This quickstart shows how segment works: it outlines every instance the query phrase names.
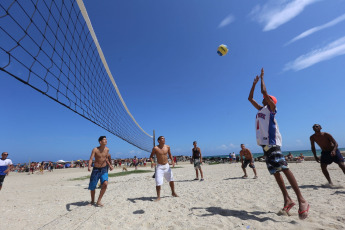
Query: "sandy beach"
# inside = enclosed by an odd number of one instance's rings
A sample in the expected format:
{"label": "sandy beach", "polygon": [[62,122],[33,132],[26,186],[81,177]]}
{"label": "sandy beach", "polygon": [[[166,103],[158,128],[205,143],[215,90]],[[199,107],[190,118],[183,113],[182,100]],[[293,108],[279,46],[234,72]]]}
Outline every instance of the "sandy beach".
{"label": "sandy beach", "polygon": [[[86,206],[90,200],[90,193],[87,189],[89,180],[69,180],[75,178],[90,175],[86,168],[82,169],[62,169],[49,173],[29,175],[25,173],[12,173],[5,178],[3,188],[0,193],[1,210],[0,221],[0,229],[345,229],[345,201],[344,174],[336,164],[329,165],[329,171],[332,179],[337,188],[329,188],[325,186],[326,180],[321,171],[319,164],[315,162],[290,163],[289,165],[299,184],[303,195],[310,205],[309,217],[303,221],[299,220],[297,213],[298,205],[292,208],[290,216],[282,216],[276,215],[283,206],[283,198],[273,176],[269,175],[265,163],[255,162],[259,179],[253,179],[253,170],[246,168],[250,179],[241,179],[243,173],[239,163],[210,165],[202,165],[205,181],[192,181],[195,177],[195,171],[192,164],[186,163],[179,164],[177,168],[173,169],[176,192],[181,197],[172,197],[169,185],[165,180],[161,193],[163,199],[159,202],[154,202],[156,195],[154,178],[152,179],[153,170],[148,167],[142,169],[152,170],[152,173],[134,174],[120,177],[110,177],[108,188],[103,198],[104,207]],[[290,196],[297,202],[295,194],[285,179]],[[116,168],[111,172],[120,172],[121,168]],[[100,190],[96,188],[96,198]]]}

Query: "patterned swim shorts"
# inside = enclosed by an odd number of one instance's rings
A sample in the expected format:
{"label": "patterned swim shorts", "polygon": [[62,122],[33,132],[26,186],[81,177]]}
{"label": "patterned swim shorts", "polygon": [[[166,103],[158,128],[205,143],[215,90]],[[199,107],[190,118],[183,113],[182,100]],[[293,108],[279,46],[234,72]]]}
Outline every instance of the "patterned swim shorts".
{"label": "patterned swim shorts", "polygon": [[199,169],[202,167],[200,166],[201,162],[200,164],[200,159],[194,159],[194,167],[195,169]]}
{"label": "patterned swim shorts", "polygon": [[263,148],[264,154],[266,158],[266,163],[269,173],[272,175],[283,170],[289,169],[288,164],[286,161],[284,156],[281,151],[280,146],[262,146]]}

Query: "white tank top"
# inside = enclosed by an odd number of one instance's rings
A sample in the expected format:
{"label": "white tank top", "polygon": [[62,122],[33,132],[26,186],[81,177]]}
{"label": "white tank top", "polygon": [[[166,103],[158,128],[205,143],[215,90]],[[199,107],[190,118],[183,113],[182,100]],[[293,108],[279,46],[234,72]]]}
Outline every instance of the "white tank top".
{"label": "white tank top", "polygon": [[275,112],[271,112],[268,107],[267,105],[260,110],[258,112],[256,116],[256,134],[257,144],[261,146],[264,145],[273,145],[282,146],[282,140],[278,125],[276,120],[275,117],[277,110]]}

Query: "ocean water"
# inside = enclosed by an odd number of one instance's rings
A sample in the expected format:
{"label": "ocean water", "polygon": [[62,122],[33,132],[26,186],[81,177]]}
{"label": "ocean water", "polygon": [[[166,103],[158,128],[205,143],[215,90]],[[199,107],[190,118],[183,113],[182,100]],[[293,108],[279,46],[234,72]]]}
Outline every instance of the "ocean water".
{"label": "ocean water", "polygon": [[[294,157],[300,156],[300,153],[303,153],[304,156],[314,156],[311,150],[299,150],[297,151],[282,151],[283,155],[287,155],[291,152]],[[212,156],[203,156],[203,158],[218,157],[222,158],[226,158],[230,156],[228,155],[216,155]],[[253,153],[253,157],[256,158],[260,156],[263,156],[263,152],[259,153]],[[319,156],[321,154],[321,150],[316,150],[317,155]],[[345,151],[345,148],[339,148],[339,151]]]}

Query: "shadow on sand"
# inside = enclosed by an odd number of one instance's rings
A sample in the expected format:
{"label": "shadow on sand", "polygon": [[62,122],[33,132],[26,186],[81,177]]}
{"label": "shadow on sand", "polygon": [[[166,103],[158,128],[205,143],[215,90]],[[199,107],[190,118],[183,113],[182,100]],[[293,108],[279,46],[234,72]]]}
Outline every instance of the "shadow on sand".
{"label": "shadow on sand", "polygon": [[176,180],[173,182],[189,182],[198,181],[196,180],[193,179],[189,180]]}
{"label": "shadow on sand", "polygon": [[[324,186],[320,185],[299,185],[299,188],[302,189],[313,188],[311,189],[318,190],[320,188],[324,188]],[[291,189],[293,187],[290,186],[286,186],[287,189]]]}
{"label": "shadow on sand", "polygon": [[239,179],[244,180],[244,178],[240,177],[235,177],[231,178],[227,178],[223,180],[235,180]]}
{"label": "shadow on sand", "polygon": [[143,210],[137,210],[132,213],[134,214],[144,214],[146,212]]}
{"label": "shadow on sand", "polygon": [[[137,198],[128,198],[127,200],[133,203],[136,203],[136,201],[153,201],[158,197],[141,197]],[[161,198],[161,199],[165,197],[168,197],[166,196],[162,197]]]}
{"label": "shadow on sand", "polygon": [[272,213],[274,212],[258,212],[260,211],[249,212],[242,210],[237,210],[223,209],[219,207],[213,207],[203,208],[193,207],[195,208],[191,208],[191,210],[202,209],[210,213],[199,215],[196,216],[205,217],[215,215],[227,216],[231,216],[236,217],[242,220],[253,220],[257,221],[262,222],[269,220],[273,221],[274,222],[279,222],[271,218],[267,217],[261,218],[256,216],[263,214]]}
{"label": "shadow on sand", "polygon": [[69,211],[73,211],[69,208],[71,208],[71,206],[79,206],[77,207],[86,206],[90,204],[90,202],[88,201],[80,201],[78,202],[70,203],[66,204],[66,210]]}
{"label": "shadow on sand", "polygon": [[345,194],[345,191],[337,191],[332,194],[331,195]]}

